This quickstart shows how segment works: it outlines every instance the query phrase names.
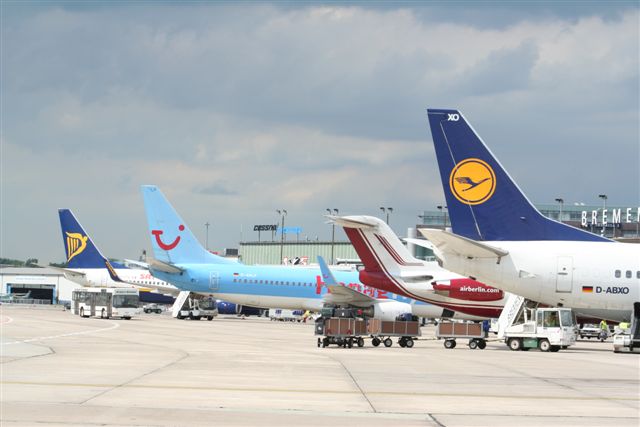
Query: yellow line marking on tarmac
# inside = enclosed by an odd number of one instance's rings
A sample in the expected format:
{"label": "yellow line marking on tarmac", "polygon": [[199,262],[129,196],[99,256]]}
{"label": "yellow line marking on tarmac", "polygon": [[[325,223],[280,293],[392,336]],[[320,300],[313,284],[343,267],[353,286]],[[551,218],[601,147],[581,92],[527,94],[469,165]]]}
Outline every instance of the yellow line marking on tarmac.
{"label": "yellow line marking on tarmac", "polygon": [[[305,389],[248,388],[214,387],[182,386],[178,385],[162,385],[108,384],[70,383],[42,382],[18,381],[0,381],[0,384],[5,385],[48,386],[75,387],[100,388],[116,388],[153,389],[187,390],[204,391],[237,392],[251,392],[317,394],[346,394],[360,395],[361,391],[337,390]],[[368,395],[422,397],[487,398],[522,399],[555,400],[602,401],[640,401],[640,398],[622,397],[608,397],[604,396],[584,397],[551,396],[512,395],[466,394],[415,392],[364,391]]]}

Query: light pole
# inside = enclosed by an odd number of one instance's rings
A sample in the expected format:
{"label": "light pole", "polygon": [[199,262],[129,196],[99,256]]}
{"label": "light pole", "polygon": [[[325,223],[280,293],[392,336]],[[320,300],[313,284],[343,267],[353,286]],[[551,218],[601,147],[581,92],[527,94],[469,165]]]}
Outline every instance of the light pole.
{"label": "light pole", "polygon": [[563,207],[564,201],[562,198],[556,198],[555,201],[559,203],[560,207],[559,215],[558,220],[559,218],[559,222],[562,222]]}
{"label": "light pole", "polygon": [[[334,256],[334,252],[335,232],[335,222],[332,222],[332,227],[331,248],[331,265],[335,265]],[[335,216],[337,216],[339,212],[340,211],[336,208],[332,209],[327,208],[326,210],[330,216],[331,214],[332,216],[332,211]]]}
{"label": "light pole", "polygon": [[284,228],[285,220],[285,216],[287,215],[287,211],[284,209],[279,209],[275,211],[280,215],[281,215],[282,220],[281,224],[281,238],[280,263],[284,262],[283,261],[283,249],[285,232]]}
{"label": "light pole", "polygon": [[393,212],[393,208],[391,207],[380,207],[380,209],[383,213],[384,215],[386,212],[386,220],[387,226],[389,223],[389,214]]}
{"label": "light pole", "polygon": [[206,231],[206,245],[205,245],[207,252],[209,249],[208,244],[209,228],[210,224],[208,221],[203,225],[205,225]]}
{"label": "light pole", "polygon": [[447,206],[441,205],[439,205],[438,204],[437,209],[443,213],[443,220],[444,228],[442,229],[446,229],[447,227],[447,214],[446,212]]}
{"label": "light pole", "polygon": [[603,200],[603,204],[602,223],[602,228],[601,235],[604,236],[605,232],[605,217],[606,213],[605,212],[606,208],[606,204],[607,198],[608,198],[606,194],[600,194],[597,196]]}

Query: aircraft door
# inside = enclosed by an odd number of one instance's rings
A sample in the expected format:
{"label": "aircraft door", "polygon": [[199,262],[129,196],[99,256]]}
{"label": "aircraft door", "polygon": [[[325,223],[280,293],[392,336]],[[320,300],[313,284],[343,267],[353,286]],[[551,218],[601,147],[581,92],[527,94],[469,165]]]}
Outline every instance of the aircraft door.
{"label": "aircraft door", "polygon": [[558,257],[557,262],[556,287],[556,292],[572,292],[573,276],[573,262],[572,257]]}
{"label": "aircraft door", "polygon": [[209,289],[212,292],[217,292],[219,289],[220,279],[219,272],[210,272],[210,276]]}

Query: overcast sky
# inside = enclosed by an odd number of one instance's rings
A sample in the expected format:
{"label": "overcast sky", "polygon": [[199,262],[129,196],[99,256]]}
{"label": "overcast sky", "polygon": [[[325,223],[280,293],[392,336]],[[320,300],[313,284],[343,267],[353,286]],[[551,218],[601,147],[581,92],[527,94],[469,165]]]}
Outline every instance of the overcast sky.
{"label": "overcast sky", "polygon": [[597,194],[607,193],[610,205],[637,207],[640,203],[639,66],[639,10],[637,2],[535,2],[327,3],[89,2],[1,2],[1,203],[0,256],[21,259],[37,257],[42,264],[65,259],[56,209],[70,207],[107,257],[133,258],[150,246],[139,185],[158,184],[196,234],[204,241],[206,221],[210,222],[210,248],[238,247],[239,239],[254,240],[253,225],[278,223],[277,209],[287,209],[286,225],[303,227],[302,237],[330,239],[331,229],[322,216],[327,208],[338,208],[340,213],[381,215],[380,206],[394,207],[390,223],[399,235],[418,222],[417,214],[444,203],[425,108],[459,108],[534,203],[551,203],[560,196],[568,203],[600,204]]}

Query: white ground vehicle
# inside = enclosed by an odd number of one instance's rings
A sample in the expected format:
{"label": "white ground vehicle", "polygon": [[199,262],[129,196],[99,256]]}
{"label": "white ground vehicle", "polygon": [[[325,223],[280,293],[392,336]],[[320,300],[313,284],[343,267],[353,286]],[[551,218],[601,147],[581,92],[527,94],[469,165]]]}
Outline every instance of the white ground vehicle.
{"label": "white ground vehicle", "polygon": [[571,310],[564,308],[545,308],[531,309],[525,308],[522,320],[506,328],[504,335],[505,341],[511,350],[515,351],[522,350],[528,350],[531,348],[538,348],[544,352],[550,351],[554,352],[574,344],[576,340],[575,324]]}
{"label": "white ground vehicle", "polygon": [[614,353],[627,352],[640,353],[640,302],[634,302],[634,309],[632,317],[632,321],[630,327],[621,331],[621,333],[614,335],[613,340]]}
{"label": "white ground vehicle", "polygon": [[269,310],[270,315],[269,316],[271,321],[294,321],[301,322],[302,320],[303,310],[278,309]]}
{"label": "white ground vehicle", "polygon": [[581,339],[584,339],[585,337],[589,339],[594,338],[598,339],[600,337],[601,331],[601,330],[598,325],[592,324],[585,324],[579,331],[579,335]]}
{"label": "white ground vehicle", "polygon": [[144,313],[155,313],[159,314],[163,311],[161,307],[157,304],[155,303],[151,303],[153,304],[148,304],[144,306],[143,305],[143,309]]}
{"label": "white ground vehicle", "polygon": [[72,313],[84,317],[92,317],[94,316],[103,318],[120,317],[128,320],[138,313],[139,293],[138,288],[80,288],[72,292]]}
{"label": "white ground vehicle", "polygon": [[180,319],[187,319],[198,320],[205,318],[210,321],[219,314],[218,312],[215,299],[204,297],[199,297],[197,295],[187,291],[182,291],[176,299],[172,308],[172,317]]}

